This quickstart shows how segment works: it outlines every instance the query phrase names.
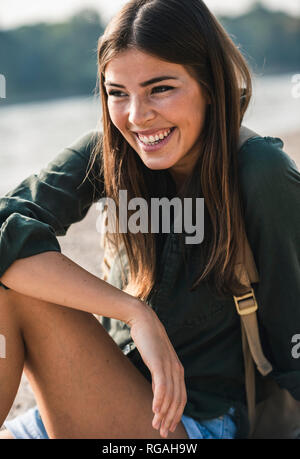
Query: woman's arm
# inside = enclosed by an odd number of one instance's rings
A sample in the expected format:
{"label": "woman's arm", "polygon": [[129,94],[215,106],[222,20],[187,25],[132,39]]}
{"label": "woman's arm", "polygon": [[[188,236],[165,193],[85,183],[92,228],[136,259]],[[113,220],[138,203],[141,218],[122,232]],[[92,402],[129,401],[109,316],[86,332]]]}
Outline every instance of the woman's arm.
{"label": "woman's arm", "polygon": [[126,323],[130,322],[142,308],[146,309],[147,305],[138,300],[134,297],[111,285],[95,276],[83,268],[61,253],[51,251],[25,258],[16,260],[6,271],[0,280],[9,288],[30,297],[57,304],[120,320]]}

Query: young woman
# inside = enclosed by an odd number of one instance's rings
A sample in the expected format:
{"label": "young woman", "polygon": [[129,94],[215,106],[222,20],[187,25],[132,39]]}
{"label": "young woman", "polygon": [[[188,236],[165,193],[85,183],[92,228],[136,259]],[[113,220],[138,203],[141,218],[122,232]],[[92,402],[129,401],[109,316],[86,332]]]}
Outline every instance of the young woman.
{"label": "young woman", "polygon": [[[247,435],[248,428],[240,321],[232,298],[243,291],[234,271],[245,226],[261,281],[253,285],[259,305],[259,322],[265,350],[273,365],[272,376],[300,401],[300,361],[291,356],[291,338],[299,332],[300,314],[300,220],[299,173],[295,164],[282,149],[284,143],[278,138],[256,136],[238,150],[239,130],[251,97],[251,77],[243,57],[202,0],[131,0],[112,21],[99,41],[99,80],[103,111],[103,138],[97,132],[87,134],[61,153],[39,174],[31,176],[0,200],[1,246],[0,332],[6,339],[6,358],[0,359],[0,426],[4,422],[16,395],[23,368],[34,391],[38,407],[5,424],[14,438],[235,438]],[[84,218],[92,203],[104,196],[113,198],[118,212],[120,191],[125,191],[129,200],[140,196],[150,204],[152,198],[205,198],[205,233],[202,243],[189,244],[175,231],[173,218],[170,232],[121,232],[115,235],[115,246],[120,249],[116,260],[129,263],[115,263],[108,283],[95,277],[62,254],[56,236],[65,234],[71,224]],[[93,314],[101,316],[104,320],[100,324]]]}

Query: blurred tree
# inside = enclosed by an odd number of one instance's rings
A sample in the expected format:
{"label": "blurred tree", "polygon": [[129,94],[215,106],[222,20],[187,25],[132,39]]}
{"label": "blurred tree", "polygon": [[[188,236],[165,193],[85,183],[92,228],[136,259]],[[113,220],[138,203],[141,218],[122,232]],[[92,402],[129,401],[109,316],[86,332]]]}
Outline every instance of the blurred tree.
{"label": "blurred tree", "polygon": [[[63,23],[52,24],[42,23],[30,26],[24,26],[12,30],[0,31],[0,74],[5,75],[7,86],[7,98],[0,100],[1,104],[49,98],[56,98],[77,95],[92,95],[96,84],[97,68],[97,40],[103,33],[105,27],[99,14],[94,9],[84,9]],[[300,73],[300,18],[290,16],[282,12],[272,12],[266,8],[258,1],[249,12],[237,17],[220,17],[218,18],[247,59],[253,71],[258,74],[284,73],[291,72]]]}
{"label": "blurred tree", "polygon": [[247,59],[253,71],[258,74],[267,74],[296,72],[300,70],[300,17],[292,17],[283,12],[272,12],[261,4],[261,2],[256,2],[251,10],[245,14],[237,17],[220,17],[219,19],[234,41],[240,48]]}
{"label": "blurred tree", "polygon": [[0,32],[0,72],[6,76],[8,98],[4,101],[7,103],[48,98],[56,98],[81,94],[91,95],[96,85],[97,63],[97,40],[103,34],[104,26],[98,13],[91,9],[85,9],[74,16],[68,21],[64,23],[51,24],[43,23]]}

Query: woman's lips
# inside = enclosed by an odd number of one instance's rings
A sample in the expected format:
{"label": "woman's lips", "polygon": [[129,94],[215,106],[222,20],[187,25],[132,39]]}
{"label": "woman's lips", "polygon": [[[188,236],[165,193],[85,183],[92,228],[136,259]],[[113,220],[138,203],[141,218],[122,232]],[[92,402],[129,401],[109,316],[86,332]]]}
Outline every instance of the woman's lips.
{"label": "woman's lips", "polygon": [[154,145],[147,145],[141,141],[137,134],[136,136],[138,143],[143,149],[143,150],[147,152],[151,152],[156,151],[164,147],[170,141],[173,136],[175,131],[176,131],[176,127],[172,128],[171,129],[171,133],[165,138],[158,143]]}

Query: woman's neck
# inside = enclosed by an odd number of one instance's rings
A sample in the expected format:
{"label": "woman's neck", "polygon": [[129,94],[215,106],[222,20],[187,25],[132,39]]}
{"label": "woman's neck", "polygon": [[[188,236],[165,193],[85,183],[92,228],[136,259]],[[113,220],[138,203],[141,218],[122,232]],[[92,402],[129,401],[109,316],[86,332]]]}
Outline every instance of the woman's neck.
{"label": "woman's neck", "polygon": [[169,171],[176,185],[177,192],[179,192],[183,187],[188,178],[192,175],[194,169],[199,158],[199,155],[201,151],[199,144],[193,148],[193,150],[189,152],[189,154],[185,156],[182,160],[169,169]]}

